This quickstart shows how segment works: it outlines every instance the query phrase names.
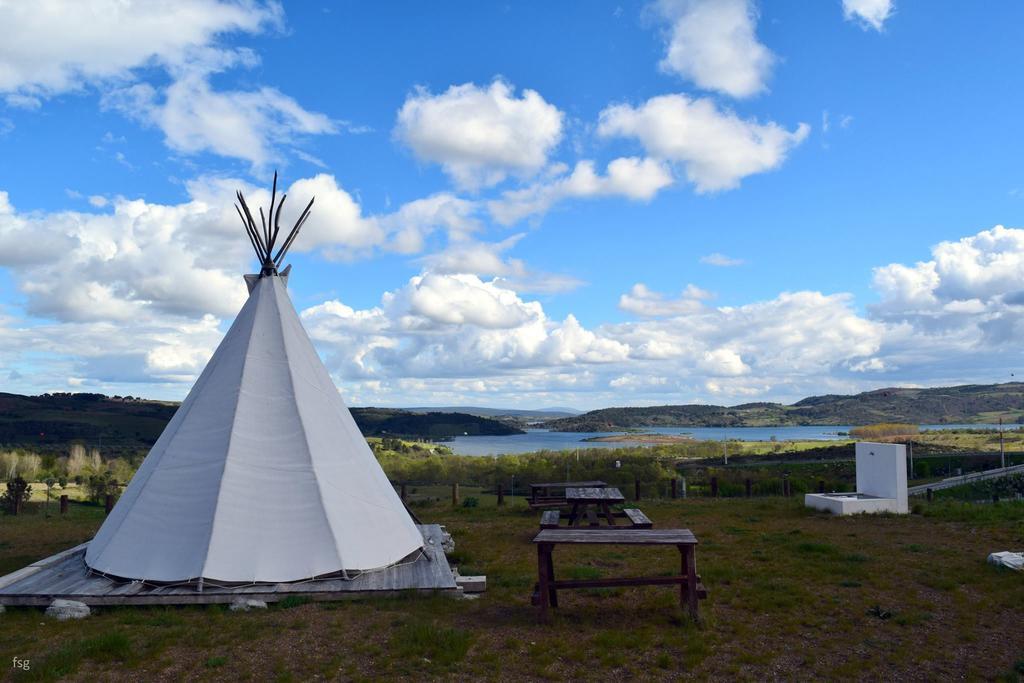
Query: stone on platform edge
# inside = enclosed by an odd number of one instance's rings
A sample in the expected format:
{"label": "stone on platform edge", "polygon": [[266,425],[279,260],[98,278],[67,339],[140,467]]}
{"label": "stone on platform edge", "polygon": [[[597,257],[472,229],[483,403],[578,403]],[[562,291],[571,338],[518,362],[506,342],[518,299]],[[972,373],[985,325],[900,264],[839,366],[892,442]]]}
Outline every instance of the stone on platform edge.
{"label": "stone on platform edge", "polygon": [[480,593],[486,591],[486,576],[479,575],[477,576],[457,576],[456,581],[457,585],[462,588],[465,593]]}
{"label": "stone on platform edge", "polygon": [[90,615],[90,609],[86,604],[77,601],[62,599],[54,599],[44,612],[47,616],[55,618],[61,621],[72,619],[82,619]]}
{"label": "stone on platform edge", "polygon": [[252,609],[267,609],[268,605],[265,601],[240,597],[234,600],[230,605],[229,609],[232,611],[248,611]]}

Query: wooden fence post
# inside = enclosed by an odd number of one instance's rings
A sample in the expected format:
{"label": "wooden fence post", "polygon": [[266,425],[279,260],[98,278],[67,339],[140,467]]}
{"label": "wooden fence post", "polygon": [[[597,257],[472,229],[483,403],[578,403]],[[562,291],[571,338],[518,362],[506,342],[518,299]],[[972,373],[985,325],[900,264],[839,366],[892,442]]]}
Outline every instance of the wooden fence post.
{"label": "wooden fence post", "polygon": [[687,494],[687,484],[686,479],[684,476],[680,481],[680,493],[682,498],[686,500]]}
{"label": "wooden fence post", "polygon": [[675,478],[671,478],[671,499],[678,499],[678,480]]}
{"label": "wooden fence post", "polygon": [[825,491],[825,484],[824,480],[819,480],[818,483],[818,493],[822,495]]}
{"label": "wooden fence post", "polygon": [[750,498],[752,495],[752,480],[748,477],[745,481],[745,493],[747,498]]}
{"label": "wooden fence post", "polygon": [[717,477],[711,477],[710,482],[710,493],[711,497],[718,497],[718,481]]}
{"label": "wooden fence post", "polygon": [[784,497],[790,497],[790,483],[788,478],[783,477],[783,484],[782,488]]}
{"label": "wooden fence post", "polygon": [[639,479],[634,479],[634,493],[635,491],[634,499],[638,501],[641,499],[640,487],[640,483]]}
{"label": "wooden fence post", "polygon": [[927,488],[926,491],[926,499],[928,503],[932,502],[933,498],[933,492],[932,488]]}
{"label": "wooden fence post", "polygon": [[108,514],[112,511],[114,504],[114,498],[113,494],[106,494],[105,501],[105,513]]}
{"label": "wooden fence post", "polygon": [[400,485],[400,497],[404,504],[407,500],[407,485],[404,481]]}
{"label": "wooden fence post", "polygon": [[60,505],[60,514],[63,515],[67,513],[68,509],[68,497],[65,493],[59,497]]}
{"label": "wooden fence post", "polygon": [[504,506],[504,496],[503,485],[499,482],[497,485],[497,506]]}
{"label": "wooden fence post", "polygon": [[459,503],[459,485],[457,482],[452,484],[452,502],[453,506],[457,506]]}

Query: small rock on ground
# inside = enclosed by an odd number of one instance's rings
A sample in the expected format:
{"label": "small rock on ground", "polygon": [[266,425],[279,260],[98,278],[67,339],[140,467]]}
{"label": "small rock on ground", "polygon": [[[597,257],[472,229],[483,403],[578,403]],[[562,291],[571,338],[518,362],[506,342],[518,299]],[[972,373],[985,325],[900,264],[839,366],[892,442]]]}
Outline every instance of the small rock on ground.
{"label": "small rock on ground", "polygon": [[86,604],[76,601],[61,599],[55,599],[46,610],[45,614],[50,617],[63,621],[71,619],[82,619],[90,615],[90,609]]}
{"label": "small rock on ground", "polygon": [[267,603],[261,600],[241,598],[236,598],[230,605],[229,609],[233,611],[248,611],[252,609],[267,609]]}

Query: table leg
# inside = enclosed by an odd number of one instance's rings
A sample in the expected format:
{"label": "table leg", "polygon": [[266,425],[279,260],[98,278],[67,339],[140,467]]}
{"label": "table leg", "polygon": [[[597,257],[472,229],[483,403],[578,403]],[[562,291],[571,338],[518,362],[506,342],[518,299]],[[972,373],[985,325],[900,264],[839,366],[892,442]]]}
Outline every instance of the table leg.
{"label": "table leg", "polygon": [[579,518],[579,513],[580,503],[573,503],[572,509],[570,515],[569,522],[569,526],[572,527],[578,526]]}
{"label": "table leg", "polygon": [[548,621],[548,611],[550,599],[550,579],[548,573],[552,545],[541,543],[537,545],[538,558],[539,598],[539,621],[544,622]]}
{"label": "table leg", "polygon": [[586,510],[586,514],[589,526],[594,527],[599,526],[599,521],[597,516],[596,511],[594,506],[587,506]]}
{"label": "table leg", "polygon": [[609,526],[615,526],[616,524],[613,514],[608,503],[602,503],[601,507],[602,511],[608,522]]}
{"label": "table leg", "polygon": [[695,547],[691,545],[681,546],[683,554],[684,571],[687,577],[686,589],[685,592],[686,606],[692,618],[696,621],[698,618],[698,607],[697,576],[695,556]]}
{"label": "table leg", "polygon": [[547,575],[550,587],[550,606],[557,609],[558,605],[557,590],[555,586],[555,574],[553,564],[553,545],[549,545],[546,555],[547,571]]}

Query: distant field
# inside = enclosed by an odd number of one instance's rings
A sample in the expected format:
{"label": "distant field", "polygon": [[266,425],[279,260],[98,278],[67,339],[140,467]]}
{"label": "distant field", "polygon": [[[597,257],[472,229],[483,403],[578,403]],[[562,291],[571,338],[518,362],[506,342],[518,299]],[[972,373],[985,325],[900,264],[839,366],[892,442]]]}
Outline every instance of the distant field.
{"label": "distant field", "polygon": [[[105,608],[83,622],[54,623],[35,609],[10,609],[0,619],[0,663],[17,656],[32,661],[26,680],[240,680],[501,679],[798,679],[928,680],[1013,678],[1024,657],[1024,582],[1021,575],[987,566],[984,557],[993,550],[1021,547],[1024,505],[922,504],[921,513],[903,517],[834,518],[805,510],[797,499],[642,501],[640,505],[659,527],[688,526],[699,537],[698,568],[711,596],[700,604],[704,623],[694,627],[675,607],[675,591],[662,587],[563,592],[553,624],[538,626],[529,598],[536,575],[536,554],[530,540],[537,530],[537,516],[520,503],[498,510],[492,497],[463,489],[480,500],[477,508],[451,508],[447,486],[420,492],[441,502],[417,502],[413,509],[426,522],[444,523],[456,536],[454,559],[463,573],[488,575],[488,591],[474,602],[415,596],[336,603],[282,605],[263,612],[234,614],[221,607],[151,608]],[[37,514],[0,518],[0,574],[88,539],[102,521],[102,508],[73,504],[68,519]],[[674,550],[647,552],[624,548],[555,551],[556,573],[577,578],[673,571],[679,559]]]}

